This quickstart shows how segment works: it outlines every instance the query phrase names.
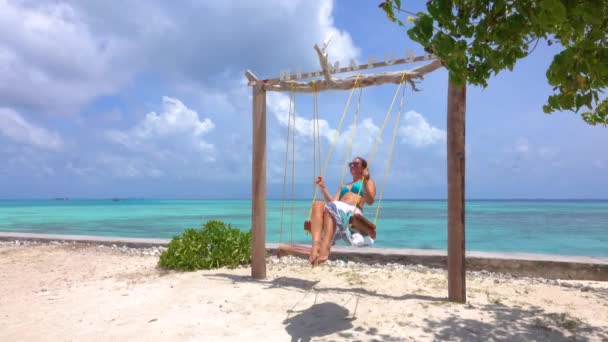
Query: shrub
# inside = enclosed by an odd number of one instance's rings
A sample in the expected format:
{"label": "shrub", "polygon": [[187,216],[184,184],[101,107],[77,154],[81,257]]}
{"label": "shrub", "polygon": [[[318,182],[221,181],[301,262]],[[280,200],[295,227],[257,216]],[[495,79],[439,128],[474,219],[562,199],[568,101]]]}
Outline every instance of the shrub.
{"label": "shrub", "polygon": [[198,230],[190,228],[185,230],[182,235],[173,237],[166,250],[160,255],[159,264],[160,268],[188,271],[226,267],[232,268],[251,262],[251,231],[243,232],[221,221],[212,220],[206,223]]}

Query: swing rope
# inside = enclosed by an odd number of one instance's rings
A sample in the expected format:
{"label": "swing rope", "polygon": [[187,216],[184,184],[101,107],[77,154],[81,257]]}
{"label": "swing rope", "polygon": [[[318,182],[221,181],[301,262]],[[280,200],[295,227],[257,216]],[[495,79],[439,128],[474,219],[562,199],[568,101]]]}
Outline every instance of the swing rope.
{"label": "swing rope", "polygon": [[[330,149],[326,158],[322,169],[320,175],[322,177],[327,168],[330,158],[334,148],[339,136],[344,119],[349,108],[351,100],[355,90],[359,85],[359,75],[357,75],[355,81],[353,88],[352,88],[348,98],[347,103],[345,107],[338,125],[338,127],[334,135],[334,138],[330,146]],[[315,189],[313,198],[308,215],[308,219],[310,220],[312,213],[312,208],[317,196],[318,191],[318,187],[315,182]]]}
{"label": "swing rope", "polygon": [[392,111],[400,90],[406,77],[406,72],[404,71],[400,82],[396,90],[390,106],[385,117],[383,124],[379,133],[376,138],[374,146],[371,155],[370,153],[369,161],[368,165],[372,163],[384,130],[387,123],[390,118]]}
{"label": "swing rope", "polygon": [[380,193],[374,221],[374,225],[376,226],[379,215],[384,189],[385,187],[392,156],[398,130],[398,127],[403,108],[405,95],[405,88],[404,86],[401,98],[397,116],[393,130],[392,139],[388,154],[384,172],[383,180]]}
{"label": "swing rope", "polygon": [[[313,198],[316,198],[316,183],[315,174],[321,174],[321,152],[320,129],[320,118],[318,110],[318,90],[316,86],[316,82],[312,80],[313,98],[313,129],[312,133],[313,147],[313,170],[312,174],[313,180]],[[319,169],[317,172],[317,154],[319,162],[318,164]]]}
{"label": "swing rope", "polygon": [[296,125],[296,101],[294,87],[294,82],[291,85],[291,91],[293,95],[293,103],[292,116],[293,120],[292,137],[292,177],[291,182],[292,186],[291,201],[291,214],[290,235],[290,243],[293,243],[294,218],[294,209],[295,187],[295,147]]}
{"label": "swing rope", "polygon": [[[289,106],[288,110],[287,131],[286,148],[285,153],[284,172],[282,194],[281,209],[280,222],[279,241],[283,241],[283,232],[284,210],[285,202],[286,182],[288,165],[289,155],[289,146],[291,130],[292,107],[295,111],[295,106],[293,106],[295,102],[295,92],[294,85],[292,82],[291,86]],[[292,212],[291,223],[291,236],[293,236],[293,214]],[[294,145],[295,143],[295,120],[294,122]],[[292,190],[293,188],[293,170],[292,172]],[[292,207],[293,205],[293,199],[292,201]]]}
{"label": "swing rope", "polygon": [[354,115],[353,124],[353,128],[351,129],[351,133],[347,149],[345,163],[344,161],[342,172],[340,184],[344,184],[344,182],[348,161],[350,158],[352,147],[353,142],[357,126],[357,119],[360,108],[362,93],[362,88],[360,88],[360,89],[357,106]]}
{"label": "swing rope", "polygon": [[[319,175],[322,176],[327,169],[330,158],[340,133],[346,114],[348,111],[356,87],[360,90],[349,141],[346,156],[346,161],[342,170],[341,181],[343,185],[346,172],[346,166],[352,150],[352,146],[357,126],[357,119],[360,108],[362,93],[362,89],[359,83],[359,75],[357,75],[352,89],[351,90],[345,107],[336,130],[323,166],[321,166],[320,127],[320,119],[318,111],[318,89],[316,83],[312,81],[313,99],[313,126],[312,130],[313,140],[313,186],[314,190],[312,203],[310,207],[308,218],[310,220],[312,213],[312,208],[317,196],[319,187],[316,185],[314,173],[317,165],[317,152],[318,154]],[[287,172],[289,155],[289,144],[290,132],[292,135],[292,190],[291,217],[291,231],[290,240],[293,244],[294,204],[293,199],[295,195],[295,133],[296,128],[295,97],[294,83],[292,81],[291,85],[289,109],[288,117],[287,138],[285,157],[282,199],[279,241],[282,241],[284,208]],[[374,226],[378,220],[381,203],[390,165],[398,130],[398,126],[403,109],[405,94],[405,87],[403,87],[398,113],[396,119],[384,172],[383,180],[376,210],[374,221]],[[372,163],[376,153],[385,128],[390,118],[397,98],[406,78],[407,73],[404,71],[402,77],[393,97],[381,128],[375,140],[374,146],[370,155],[368,165]],[[359,190],[358,195],[361,196],[362,185]],[[293,129],[290,127],[293,121]]]}
{"label": "swing rope", "polygon": [[[392,140],[384,172],[383,183],[379,197],[374,221],[374,225],[377,224],[384,188],[386,181],[391,158],[396,138],[396,134],[398,131],[398,126],[404,102],[405,88],[404,86],[397,117],[393,132]],[[375,144],[369,159],[368,165],[370,165],[374,157],[385,127],[392,113],[395,102],[404,83],[407,74],[404,70],[400,83],[396,90],[389,108],[386,115],[381,129],[376,139]],[[361,186],[357,195],[361,197],[361,191],[363,190],[363,186]]]}

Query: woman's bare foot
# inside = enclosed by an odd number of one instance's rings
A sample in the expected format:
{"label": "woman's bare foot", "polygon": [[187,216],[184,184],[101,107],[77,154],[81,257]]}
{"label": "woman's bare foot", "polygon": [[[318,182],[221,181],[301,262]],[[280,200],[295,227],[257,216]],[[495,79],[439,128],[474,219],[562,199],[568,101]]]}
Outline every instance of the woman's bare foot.
{"label": "woman's bare foot", "polygon": [[309,261],[313,264],[318,257],[320,253],[321,245],[321,241],[313,241],[312,248],[311,246],[311,251],[309,257]]}
{"label": "woman's bare foot", "polygon": [[330,248],[332,247],[328,247],[324,248],[321,248],[316,258],[313,262],[312,261],[313,265],[318,265],[324,263],[328,260],[330,252]]}

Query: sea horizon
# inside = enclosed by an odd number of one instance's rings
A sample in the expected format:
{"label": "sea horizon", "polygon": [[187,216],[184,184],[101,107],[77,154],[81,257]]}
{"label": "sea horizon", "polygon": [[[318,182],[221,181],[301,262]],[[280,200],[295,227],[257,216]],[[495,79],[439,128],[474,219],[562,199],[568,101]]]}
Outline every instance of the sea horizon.
{"label": "sea horizon", "polygon": [[[171,199],[133,198],[41,199],[0,199],[0,231],[9,232],[151,238],[173,238],[189,228],[198,228],[208,220],[221,220],[245,232],[251,228],[251,199]],[[465,209],[466,251],[511,252],[582,256],[608,257],[608,200],[600,199],[467,199]],[[427,249],[447,249],[447,199],[422,199],[383,199],[377,220],[378,238],[373,247]],[[311,199],[298,199],[292,200],[266,199],[266,242],[310,243],[310,236],[303,231],[303,224],[310,212]],[[366,208],[366,215],[374,221],[378,203]]]}

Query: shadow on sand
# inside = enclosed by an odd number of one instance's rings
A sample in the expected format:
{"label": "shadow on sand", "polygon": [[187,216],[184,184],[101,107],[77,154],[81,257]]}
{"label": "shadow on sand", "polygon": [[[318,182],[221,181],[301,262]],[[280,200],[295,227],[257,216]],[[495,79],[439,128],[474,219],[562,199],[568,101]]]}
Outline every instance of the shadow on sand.
{"label": "shadow on sand", "polygon": [[431,301],[447,301],[447,297],[438,297],[413,294],[407,294],[398,296],[383,294],[363,288],[343,288],[321,287],[315,286],[320,282],[287,277],[280,277],[270,280],[256,280],[249,276],[236,275],[230,274],[218,273],[206,275],[208,277],[226,278],[234,282],[254,282],[267,285],[265,289],[278,288],[294,288],[306,291],[314,290],[317,293],[332,293],[349,294],[393,300],[404,300],[413,299]]}
{"label": "shadow on sand", "polygon": [[[608,327],[593,326],[564,313],[556,313],[546,312],[543,308],[534,306],[524,308],[499,304],[489,304],[478,306],[465,305],[465,308],[484,312],[484,317],[492,317],[485,320],[466,318],[453,314],[441,320],[425,319],[422,329],[436,340],[465,341],[608,341]],[[397,338],[392,336],[378,334],[378,329],[374,328],[365,329],[353,327],[356,311],[349,316],[349,311],[345,307],[329,302],[317,304],[315,299],[315,304],[305,310],[297,311],[288,310],[288,317],[285,321],[287,331],[291,336],[293,341],[309,341],[313,337],[327,336],[336,333],[343,338],[352,338],[364,334],[368,338],[383,341],[403,341],[402,337]],[[319,281],[313,281],[288,277],[279,277],[272,280],[256,280],[248,276],[219,273],[205,276],[226,279],[235,282],[252,282],[266,285],[265,289],[280,288],[293,288],[305,291],[312,291],[317,294],[328,293],[350,294],[356,297],[372,297],[391,300],[405,300],[414,299],[428,301],[436,305],[450,305],[446,298],[412,294],[406,294],[398,296],[382,294],[362,288],[339,288],[317,287]],[[406,326],[408,322],[397,322]],[[297,312],[294,317],[289,316]]]}
{"label": "shadow on sand", "polygon": [[291,341],[310,341],[312,337],[321,337],[348,330],[353,329],[352,321],[355,319],[349,316],[349,311],[345,308],[332,302],[324,302],[326,303],[315,304],[306,309],[301,311],[295,316],[285,319],[283,323],[287,332],[291,337]]}
{"label": "shadow on sand", "polygon": [[608,341],[608,328],[591,326],[565,313],[548,313],[542,308],[533,306],[525,308],[516,307],[499,304],[489,304],[472,308],[471,309],[487,312],[485,316],[493,317],[489,322],[479,320],[464,318],[454,314],[442,320],[425,320],[426,326],[423,331],[433,335],[436,340],[465,341],[587,341]]}
{"label": "shadow on sand", "polygon": [[318,281],[313,281],[289,277],[279,277],[272,280],[256,280],[251,277],[231,274],[218,273],[205,275],[205,277],[226,279],[235,283],[242,282],[252,282],[266,285],[264,289],[283,288],[294,288],[307,292],[312,291],[317,295],[321,293],[338,293],[352,296],[345,304],[353,298],[357,298],[353,313],[343,306],[331,302],[315,303],[306,309],[298,311],[291,309],[287,311],[287,317],[283,322],[286,326],[286,330],[291,337],[291,341],[309,341],[314,337],[320,337],[335,334],[346,339],[352,339],[362,335],[367,340],[371,338],[375,341],[403,341],[402,337],[396,337],[386,334],[380,334],[377,328],[354,327],[352,323],[356,318],[359,297],[374,297],[382,299],[399,300],[415,299],[436,302],[446,301],[446,298],[411,294],[407,294],[400,296],[394,296],[382,294],[362,288],[343,288],[317,287]]}

